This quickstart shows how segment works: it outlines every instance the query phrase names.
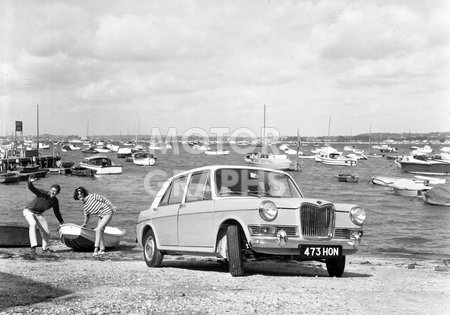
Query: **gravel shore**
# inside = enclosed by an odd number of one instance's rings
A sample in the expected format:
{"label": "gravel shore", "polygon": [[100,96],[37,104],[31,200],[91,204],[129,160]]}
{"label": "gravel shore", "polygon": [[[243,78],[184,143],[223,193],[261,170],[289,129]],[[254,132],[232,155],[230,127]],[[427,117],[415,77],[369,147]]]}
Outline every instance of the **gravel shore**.
{"label": "gravel shore", "polygon": [[348,257],[346,270],[342,278],[329,278],[324,265],[317,262],[251,262],[246,264],[247,276],[232,278],[226,266],[212,258],[166,256],[161,268],[148,268],[142,258],[142,251],[134,244],[126,244],[98,258],[89,253],[77,253],[59,243],[52,245],[56,252],[48,255],[40,254],[33,260],[27,259],[28,248],[0,248],[0,314],[7,314],[187,314],[347,314],[352,313],[375,314],[441,314],[450,310],[450,280],[447,261],[415,261],[407,259],[371,257],[358,254]]}

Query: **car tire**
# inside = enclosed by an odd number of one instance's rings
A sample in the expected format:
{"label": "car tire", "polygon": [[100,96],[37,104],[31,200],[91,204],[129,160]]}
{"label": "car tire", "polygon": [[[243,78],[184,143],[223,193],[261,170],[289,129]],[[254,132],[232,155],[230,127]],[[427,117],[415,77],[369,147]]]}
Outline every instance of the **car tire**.
{"label": "car tire", "polygon": [[238,276],[244,276],[243,255],[241,243],[241,236],[239,232],[239,229],[237,225],[232,225],[227,227],[227,253],[228,257],[227,258],[229,266],[229,272],[233,277]]}
{"label": "car tire", "polygon": [[328,273],[330,277],[341,277],[344,271],[345,267],[346,256],[342,256],[340,257],[330,258],[326,259],[326,266]]}
{"label": "car tire", "polygon": [[164,256],[159,250],[156,243],[156,239],[152,230],[149,230],[144,237],[143,246],[144,251],[143,252],[145,261],[148,267],[157,267],[161,265]]}

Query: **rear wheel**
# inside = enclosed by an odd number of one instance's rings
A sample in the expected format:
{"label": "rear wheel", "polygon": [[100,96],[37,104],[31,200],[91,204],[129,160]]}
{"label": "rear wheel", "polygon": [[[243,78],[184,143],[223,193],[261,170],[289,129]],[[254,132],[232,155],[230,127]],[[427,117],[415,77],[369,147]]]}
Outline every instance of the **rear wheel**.
{"label": "rear wheel", "polygon": [[340,257],[330,258],[326,259],[326,266],[328,273],[330,277],[341,277],[344,271],[345,267],[346,256],[342,256]]}
{"label": "rear wheel", "polygon": [[144,258],[148,267],[156,267],[160,266],[163,260],[163,256],[164,256],[159,250],[157,247],[156,241],[153,230],[149,230],[146,234],[144,238],[143,246],[144,252]]}
{"label": "rear wheel", "polygon": [[229,271],[232,276],[244,276],[243,255],[241,243],[241,236],[239,232],[239,229],[237,225],[232,225],[227,227],[227,253],[228,257],[227,257],[229,265]]}

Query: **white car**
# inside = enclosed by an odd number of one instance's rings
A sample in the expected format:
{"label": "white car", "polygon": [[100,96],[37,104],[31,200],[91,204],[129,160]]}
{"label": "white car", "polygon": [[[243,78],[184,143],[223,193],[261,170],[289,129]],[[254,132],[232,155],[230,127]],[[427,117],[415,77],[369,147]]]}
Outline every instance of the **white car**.
{"label": "white car", "polygon": [[137,241],[143,248],[145,261],[149,267],[156,267],[162,264],[164,254],[177,255],[183,254],[209,256],[225,259],[228,263],[231,276],[244,276],[244,263],[253,259],[261,259],[281,257],[297,260],[314,260],[325,262],[329,275],[339,277],[344,273],[346,255],[355,253],[358,249],[363,232],[363,225],[366,216],[363,207],[351,204],[338,204],[313,198],[305,198],[292,177],[286,172],[254,167],[230,165],[226,166],[209,166],[193,169],[176,175],[166,181],[156,196],[150,208],[140,212],[137,223]]}

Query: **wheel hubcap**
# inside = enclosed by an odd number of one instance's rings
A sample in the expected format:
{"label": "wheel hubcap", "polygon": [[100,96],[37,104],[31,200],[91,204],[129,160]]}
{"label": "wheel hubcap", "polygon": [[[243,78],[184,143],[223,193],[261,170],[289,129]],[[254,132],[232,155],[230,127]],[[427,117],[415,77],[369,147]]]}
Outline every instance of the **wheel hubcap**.
{"label": "wheel hubcap", "polygon": [[147,260],[151,260],[154,254],[154,241],[152,237],[149,237],[145,245],[145,249],[146,257],[149,259]]}

